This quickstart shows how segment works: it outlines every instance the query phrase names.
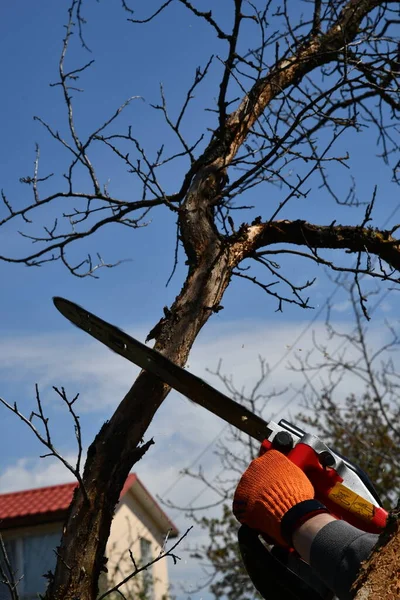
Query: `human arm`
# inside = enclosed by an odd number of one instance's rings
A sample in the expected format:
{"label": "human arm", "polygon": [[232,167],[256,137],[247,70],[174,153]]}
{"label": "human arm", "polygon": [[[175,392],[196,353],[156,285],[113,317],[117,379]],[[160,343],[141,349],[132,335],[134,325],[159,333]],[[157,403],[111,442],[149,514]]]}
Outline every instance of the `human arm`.
{"label": "human arm", "polygon": [[239,521],[260,532],[279,545],[294,546],[298,553],[311,567],[320,580],[338,595],[341,600],[351,599],[350,588],[358,572],[361,563],[368,555],[377,541],[378,536],[364,533],[345,522],[337,520],[329,514],[326,508],[318,510],[314,499],[314,489],[305,474],[281,453],[272,450],[253,461],[242,477],[235,493],[233,511]]}
{"label": "human arm", "polygon": [[329,514],[323,513],[315,516],[303,523],[298,529],[294,531],[292,539],[293,541],[293,546],[303,560],[309,564],[310,562],[311,547],[317,535],[327,524],[335,521],[336,519]]}
{"label": "human arm", "polygon": [[330,515],[318,515],[303,525],[293,536],[293,542],[297,551],[305,561],[307,556],[299,553],[304,550],[298,547],[299,541],[306,539],[306,545],[310,544],[308,552],[308,561],[313,570],[329,589],[332,589],[341,600],[350,600],[352,596],[350,589],[357,576],[362,562],[367,559],[378,540],[379,536],[375,534],[366,533],[341,520],[332,519],[324,523],[319,517],[326,517]]}

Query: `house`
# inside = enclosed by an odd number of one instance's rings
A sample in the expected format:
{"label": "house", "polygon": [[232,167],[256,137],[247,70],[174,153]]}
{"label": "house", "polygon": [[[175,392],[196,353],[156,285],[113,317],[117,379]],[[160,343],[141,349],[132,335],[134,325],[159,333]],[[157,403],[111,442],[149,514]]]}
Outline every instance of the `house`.
{"label": "house", "polygon": [[[18,585],[20,600],[30,600],[38,597],[37,593],[43,593],[47,582],[43,575],[55,567],[55,549],[59,545],[62,528],[77,483],[64,484],[4,494],[0,494],[0,529],[9,559],[16,573],[15,579],[22,577]],[[178,536],[178,530],[143,485],[135,474],[130,474],[123,488],[115,513],[107,546],[108,572],[100,582],[101,591],[105,591],[120,581],[134,569],[130,552],[138,566],[147,564],[158,556],[168,533],[170,539]],[[128,600],[138,597],[153,600],[161,600],[168,595],[168,584],[167,559],[161,559],[123,586],[120,590]],[[9,590],[0,583],[0,600],[9,599]]]}

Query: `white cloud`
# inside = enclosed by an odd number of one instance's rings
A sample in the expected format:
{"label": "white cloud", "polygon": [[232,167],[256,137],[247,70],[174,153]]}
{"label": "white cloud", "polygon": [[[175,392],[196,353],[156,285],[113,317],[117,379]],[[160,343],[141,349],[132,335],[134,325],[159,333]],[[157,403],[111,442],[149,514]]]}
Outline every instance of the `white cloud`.
{"label": "white cloud", "polygon": [[344,300],[344,301],[332,304],[332,310],[338,312],[345,312],[349,311],[352,306],[351,302],[348,300]]}
{"label": "white cloud", "polygon": [[[49,485],[55,485],[74,481],[74,477],[70,471],[56,459],[51,458],[41,459],[36,459],[25,457],[17,460],[13,465],[9,465],[0,475],[0,493],[3,493],[27,489],[42,487]],[[66,454],[65,458],[70,461],[74,461],[74,456]]]}
{"label": "white cloud", "polygon": [[[78,330],[70,334],[53,334],[5,339],[0,340],[0,376],[6,382],[25,382],[31,384],[36,380],[42,388],[63,384],[75,387],[81,391],[80,410],[87,412],[105,411],[115,407],[132,383],[138,370],[135,366],[107,349]],[[287,351],[305,353],[312,348],[312,330],[308,332],[294,348],[292,344],[304,327],[304,323],[289,323],[276,320],[262,322],[249,320],[229,323],[210,323],[200,335],[190,355],[187,369],[217,386],[219,381],[207,372],[207,368],[216,369],[219,359],[223,359],[222,371],[226,374],[233,374],[237,387],[251,386],[260,374],[258,356],[263,356],[272,367]],[[265,385],[268,391],[275,386],[282,388],[288,384],[295,385],[301,381],[301,375],[288,371],[286,359],[275,370]],[[326,341],[324,324],[318,321],[313,328],[319,340]],[[139,339],[144,337],[144,330],[129,331]],[[379,324],[374,329],[373,336],[379,334]],[[341,328],[349,330],[349,326],[344,323]]]}
{"label": "white cloud", "polygon": [[[131,385],[138,369],[79,331],[68,334],[58,334],[2,339],[0,343],[0,377],[18,390],[23,382],[30,387],[35,380],[47,391],[52,384],[63,385],[81,392],[80,407],[82,427],[111,413]],[[287,359],[294,360],[295,353],[303,357],[313,348],[312,329],[295,345],[296,339],[304,328],[304,323],[289,323],[278,319],[271,321],[258,321],[252,320],[228,323],[211,322],[200,335],[189,357],[188,370],[209,381],[212,385],[221,387],[221,383],[206,371],[207,367],[214,370],[222,357],[222,373],[233,376],[237,388],[250,390],[260,375],[258,356],[263,356],[274,369],[261,390],[267,393],[289,386],[287,393],[268,404],[264,413],[267,420],[291,399],[292,414],[296,413],[297,400],[296,390],[302,387],[304,380],[302,374],[288,370]],[[188,466],[201,456],[194,467],[201,463],[208,478],[212,480],[221,469],[212,443],[223,431],[225,422],[176,393],[172,392],[158,411],[145,437],[154,437],[156,443],[134,469],[152,494],[165,497],[165,491],[173,485],[166,497],[181,506],[186,506],[198,496],[198,502],[207,503],[210,498],[208,494],[201,495],[205,485],[179,476],[180,471]],[[69,473],[59,464],[25,458],[21,458],[2,470],[0,477],[0,491],[60,483],[71,480]],[[199,578],[199,572],[187,552],[182,550],[182,561],[177,568],[171,568],[171,580],[191,582]],[[369,345],[376,348],[383,342],[387,334],[381,323],[376,319],[370,328]],[[362,390],[362,383],[354,378],[346,379],[343,395]],[[183,532],[188,522],[184,514],[164,508]],[[323,322],[316,322],[313,329],[320,344],[328,343]],[[204,540],[205,533],[197,527],[191,533],[189,542],[191,546]],[[146,328],[130,331],[139,339],[143,339]],[[343,331],[351,331],[349,324],[344,322],[335,324]],[[313,382],[316,387],[320,386],[321,373],[317,371]],[[342,341],[338,340],[328,351],[332,354]],[[353,350],[349,346],[346,351],[347,359],[352,356]],[[277,418],[288,417],[288,408]],[[286,353],[286,359],[279,362]]]}
{"label": "white cloud", "polygon": [[[64,385],[74,393],[80,391],[79,409],[83,428],[88,421],[111,414],[132,383],[139,369],[77,330],[69,335],[46,335],[5,339],[0,342],[0,377],[18,387],[23,381],[32,388],[32,382],[37,381],[42,388],[49,389],[52,384]],[[296,390],[305,384],[302,374],[288,370],[287,360],[297,354],[303,358],[313,346],[311,329],[294,347],[294,342],[304,327],[304,323],[289,323],[276,320],[261,322],[249,320],[238,323],[211,323],[199,337],[189,357],[188,370],[207,380],[213,385],[222,388],[221,382],[207,372],[207,368],[214,370],[222,357],[222,373],[232,375],[237,389],[251,389],[260,374],[258,355],[263,356],[274,370],[259,391],[267,393],[288,387],[287,392],[269,403],[265,411],[266,420],[277,413],[279,418],[288,416],[288,406],[283,414],[278,411],[292,400],[290,407],[294,413],[297,403]],[[157,413],[145,437],[155,436],[156,445],[148,453],[143,463],[155,462],[150,470],[158,494],[167,488],[172,477],[171,464],[175,473],[189,464],[218,434],[224,428],[224,422],[197,405],[172,392]],[[369,343],[376,347],[384,340],[386,332],[377,322],[370,331]],[[327,343],[324,324],[318,321],[313,328],[320,343]],[[361,390],[361,383],[354,378],[346,381],[346,393]],[[144,329],[131,332],[139,338],[143,338]],[[321,373],[316,372],[314,383],[319,387]],[[349,331],[349,324],[339,324],[340,329]],[[212,453],[208,452],[204,459],[212,462]],[[279,364],[279,360],[289,351],[293,352]],[[333,352],[336,346],[329,346],[329,352]],[[351,356],[351,347],[346,353]],[[52,406],[56,405],[51,395]],[[47,390],[47,403],[50,397]]]}
{"label": "white cloud", "polygon": [[138,372],[138,368],[113,353],[97,342],[77,331],[73,334],[63,335],[52,334],[8,339],[4,337],[0,343],[0,376],[3,381],[25,383],[31,387],[33,382],[37,382],[42,390],[48,389],[53,385],[77,388],[82,393],[79,405],[80,411],[96,411],[115,406],[129,388]]}
{"label": "white cloud", "polygon": [[392,311],[393,309],[392,304],[387,301],[384,301],[379,304],[379,308],[382,312],[387,313]]}

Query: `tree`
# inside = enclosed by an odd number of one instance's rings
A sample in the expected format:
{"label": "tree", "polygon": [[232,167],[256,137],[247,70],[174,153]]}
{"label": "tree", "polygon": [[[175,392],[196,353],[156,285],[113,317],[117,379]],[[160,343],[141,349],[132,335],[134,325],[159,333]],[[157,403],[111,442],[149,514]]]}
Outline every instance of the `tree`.
{"label": "tree", "polygon": [[[320,437],[363,469],[370,477],[385,507],[389,510],[394,506],[400,497],[400,455],[398,447],[400,436],[399,424],[400,409],[398,377],[392,355],[398,349],[399,339],[396,329],[388,325],[389,340],[379,349],[372,349],[357,304],[353,288],[349,291],[355,326],[351,333],[339,331],[328,319],[329,346],[339,340],[343,349],[332,357],[328,346],[315,342],[316,359],[315,353],[299,360],[299,367],[306,377],[307,387],[304,393],[304,404],[308,413],[298,415],[298,420],[308,428],[315,429]],[[347,380],[350,372],[353,381],[358,379],[364,388],[364,392],[359,394],[350,393],[343,401],[339,401],[343,391],[342,384]],[[323,372],[327,379],[318,390],[310,379],[310,373]]]}
{"label": "tree", "polygon": [[[340,330],[330,318],[331,311],[328,307],[326,324],[327,338],[322,342],[314,336],[314,348],[305,354],[298,352],[291,368],[304,374],[305,382],[297,394],[302,401],[302,412],[289,420],[298,426],[317,435],[328,445],[361,467],[369,476],[387,510],[393,510],[400,497],[399,411],[400,407],[397,364],[393,358],[399,347],[398,329],[388,325],[384,343],[378,349],[371,339],[357,301],[354,285],[348,290],[355,327]],[[231,508],[232,496],[240,475],[251,460],[257,456],[258,448],[252,439],[231,428],[229,437],[218,442],[216,453],[222,466],[222,475],[209,481],[202,470],[187,473],[215,492],[213,507],[220,506],[218,514],[209,516],[210,506],[186,509],[195,521],[207,531],[210,543],[194,550],[194,556],[201,560],[208,578],[206,583],[216,598],[227,597],[236,600],[243,600],[256,596],[240,559],[237,542],[238,522],[232,517]],[[271,372],[262,360],[260,379],[249,393],[236,387],[234,379],[221,373],[221,365],[214,374],[221,380],[230,396],[264,418],[270,411],[268,403],[277,393],[273,390],[268,397],[262,394]],[[390,577],[383,567],[379,572],[380,584],[387,585]],[[346,391],[358,381],[360,385],[358,393],[351,393],[346,396]],[[376,598],[386,597],[379,588],[373,592]],[[318,374],[318,384],[312,380]]]}
{"label": "tree", "polygon": [[[214,492],[214,500],[210,505],[193,508],[181,508],[202,528],[207,531],[209,541],[206,545],[194,548],[191,555],[202,563],[205,575],[205,582],[199,582],[199,591],[207,586],[216,598],[228,598],[232,600],[245,600],[260,597],[253,585],[243,565],[238,544],[239,523],[233,515],[231,508],[233,492],[241,475],[251,460],[258,456],[259,444],[233,427],[229,427],[227,434],[218,440],[215,454],[221,464],[221,472],[214,480],[208,480],[201,467],[197,472],[187,471],[185,475],[201,481],[204,486]],[[269,376],[270,371],[265,361],[260,358],[260,377],[249,393],[237,388],[232,376],[227,376],[222,373],[222,362],[213,374],[222,382],[230,397],[262,417],[270,401],[280,395],[280,391],[273,390],[270,394],[261,393],[262,386]],[[210,510],[220,506],[219,514],[210,514]],[[275,598],[274,589],[271,589],[271,598]],[[167,506],[178,508],[168,501]]]}
{"label": "tree", "polygon": [[[116,120],[132,97],[88,135],[80,134],[75,115],[76,80],[84,76],[91,63],[67,67],[67,55],[74,30],[86,49],[84,0],[71,0],[56,85],[66,108],[68,131],[66,136],[42,118],[37,118],[57,144],[61,145],[70,157],[61,181],[55,177],[52,191],[42,194],[43,186],[52,186],[51,175],[40,176],[38,146],[33,174],[20,178],[33,192],[33,200],[20,207],[2,191],[4,213],[0,225],[10,227],[21,220],[29,224],[42,209],[57,215],[52,226],[45,226],[42,234],[34,227],[22,233],[35,243],[22,258],[2,251],[1,260],[36,267],[59,259],[75,277],[93,276],[107,262],[88,259],[74,261],[72,247],[111,223],[137,230],[151,211],[163,210],[174,215],[178,228],[176,262],[179,248],[184,252],[188,269],[180,292],[147,337],[155,340],[155,348],[179,365],[184,365],[196,337],[210,317],[222,309],[221,299],[234,276],[254,283],[277,302],[278,311],[288,302],[309,309],[308,289],[312,280],[300,282],[279,270],[277,255],[285,266],[285,256],[312,261],[336,271],[354,273],[364,314],[368,315],[359,279],[361,274],[397,284],[400,256],[395,224],[384,231],[368,226],[377,192],[355,225],[317,224],[297,218],[280,218],[292,199],[309,195],[306,186],[318,174],[327,193],[338,203],[358,207],[352,186],[346,196],[340,198],[329,180],[328,171],[347,163],[347,155],[331,155],[337,139],[353,129],[362,131],[365,124],[376,127],[384,161],[392,162],[393,176],[397,182],[396,137],[391,133],[398,114],[398,46],[394,34],[398,3],[378,0],[318,0],[304,4],[304,13],[292,16],[287,3],[232,1],[229,13],[215,17],[211,10],[201,10],[187,0],[170,0],[154,5],[154,13],[137,18],[126,0],[120,2],[132,26],[151,26],[158,19],[166,19],[172,4],[188,11],[192,18],[212,29],[219,55],[198,68],[175,119],[171,115],[164,93],[156,106],[182,146],[168,153],[161,142],[154,159],[131,131],[115,132]],[[46,597],[95,599],[114,507],[129,470],[146,452],[153,441],[142,442],[148,426],[170,388],[146,372],[142,371],[108,423],[104,424],[89,449],[80,487],[73,500],[59,552],[57,566]],[[197,140],[184,139],[181,125],[192,105],[193,94],[210,74],[213,61],[220,66],[211,133],[204,132]],[[140,196],[130,199],[120,198],[107,188],[107,175],[97,171],[95,157],[99,151],[122,162],[141,186]],[[241,208],[256,186],[272,186],[277,186],[275,205],[257,209],[246,222],[234,221],[235,209]],[[174,191],[166,193],[161,175],[174,160],[182,170],[181,180]],[[59,207],[63,198],[77,202],[72,210]],[[294,184],[287,177],[288,168],[298,171],[298,180]],[[356,265],[350,264],[347,254],[356,255]],[[378,257],[378,267],[372,264],[371,255]],[[337,251],[335,260],[326,250]]]}
{"label": "tree", "polygon": [[[368,347],[368,340],[354,294],[354,289],[350,289],[350,295],[355,321],[355,330],[350,334],[337,331],[328,323],[331,339],[338,338],[352,346],[356,357],[350,358],[343,352],[333,359],[325,347],[316,345],[318,352],[322,352],[323,362],[329,375],[328,381],[318,396],[313,393],[312,399],[305,403],[313,413],[321,415],[319,419],[312,416],[299,415],[299,419],[308,426],[313,426],[330,443],[341,452],[363,468],[370,476],[387,509],[392,509],[388,527],[382,534],[376,548],[369,559],[365,562],[353,587],[356,599],[389,597],[399,592],[398,567],[388,558],[398,553],[399,545],[400,474],[400,455],[399,450],[400,430],[398,425],[400,412],[398,377],[391,353],[398,348],[399,338],[396,329],[388,326],[392,338],[375,352]],[[358,378],[366,388],[364,394],[358,398],[353,394],[347,397],[344,405],[334,401],[334,393],[345,377],[350,372],[353,378]],[[309,375],[310,367],[307,361],[300,361],[302,372]],[[314,364],[311,369],[319,369],[318,364]],[[380,549],[386,544],[386,553]]]}

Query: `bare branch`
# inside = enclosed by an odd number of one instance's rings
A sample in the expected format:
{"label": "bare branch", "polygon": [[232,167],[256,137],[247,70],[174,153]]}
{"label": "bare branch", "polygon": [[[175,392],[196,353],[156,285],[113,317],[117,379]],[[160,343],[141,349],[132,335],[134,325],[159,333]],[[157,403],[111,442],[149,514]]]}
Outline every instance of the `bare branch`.
{"label": "bare branch", "polygon": [[[174,0],[167,0],[163,5],[150,16],[146,18],[141,20],[129,18],[128,21],[130,21],[136,24],[141,24],[148,23],[151,21],[167,8],[173,1]],[[123,8],[129,12],[133,12],[132,10],[128,8],[126,2],[122,0],[123,4]]]}
{"label": "bare branch", "polygon": [[0,534],[0,584],[6,586],[8,589],[11,600],[19,600],[18,585],[22,579],[23,575],[17,580],[14,575],[16,575],[9,559],[9,558],[2,535]]}
{"label": "bare branch", "polygon": [[223,39],[230,40],[231,36],[225,33],[219,26],[212,16],[212,11],[204,12],[200,11],[193,6],[188,0],[179,0],[182,4],[188,8],[194,15],[203,19],[212,27],[213,27],[216,32],[219,39]]}
{"label": "bare branch", "polygon": [[[67,406],[70,413],[73,419],[76,439],[78,446],[78,458],[75,466],[71,465],[59,452],[54,446],[49,426],[49,418],[45,416],[39,391],[38,384],[35,385],[36,411],[32,411],[29,419],[19,411],[17,404],[11,405],[4,399],[0,397],[0,403],[16,415],[29,427],[36,437],[50,452],[41,457],[51,456],[56,457],[74,476],[77,480],[83,492],[86,501],[89,502],[82,479],[80,468],[82,453],[82,448],[81,431],[79,423],[79,419],[72,406],[79,396],[77,395],[70,402],[66,395],[64,388],[59,389],[55,387],[53,388]],[[40,432],[33,423],[34,418],[38,420],[44,428],[44,433]]]}
{"label": "bare branch", "polygon": [[183,541],[193,527],[189,527],[183,535],[167,550],[162,551],[159,555],[147,564],[141,567],[135,566],[135,562],[133,559],[133,563],[135,567],[134,571],[132,572],[121,581],[117,584],[99,596],[98,600],[102,600],[109,595],[114,592],[119,592],[120,588],[128,582],[128,581],[160,560],[166,557],[171,557],[175,565],[181,558],[174,553],[175,548]]}
{"label": "bare branch", "polygon": [[246,234],[250,243],[246,248],[245,257],[249,257],[255,251],[263,247],[277,244],[304,245],[316,249],[321,248],[344,249],[357,254],[361,249],[372,255],[378,256],[388,264],[396,271],[400,271],[400,241],[392,237],[389,230],[378,230],[356,226],[343,226],[333,223],[329,226],[312,225],[302,220],[293,221],[283,220],[274,222],[262,223],[258,222],[243,226],[241,234]]}

